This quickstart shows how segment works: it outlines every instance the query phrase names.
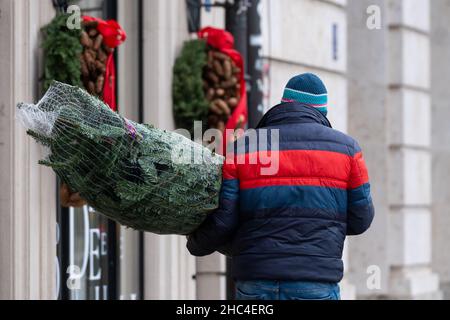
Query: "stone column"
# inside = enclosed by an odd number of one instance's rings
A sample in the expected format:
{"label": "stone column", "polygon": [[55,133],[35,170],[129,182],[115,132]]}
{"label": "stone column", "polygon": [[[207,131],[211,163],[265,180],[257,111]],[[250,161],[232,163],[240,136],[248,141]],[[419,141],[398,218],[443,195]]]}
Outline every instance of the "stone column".
{"label": "stone column", "polygon": [[[174,129],[172,106],[172,70],[175,60],[181,49],[183,42],[189,39],[187,27],[187,13],[184,1],[174,0],[166,1],[144,1],[144,102],[144,113],[145,121],[168,130]],[[146,235],[145,248],[145,297],[157,299],[163,298],[174,299],[225,299],[226,295],[225,266],[225,257],[218,254],[198,259],[191,256],[185,247],[186,241],[185,237]],[[202,21],[203,25],[211,25],[224,28],[224,10],[214,8],[212,13],[203,12]]]}
{"label": "stone column", "polygon": [[389,168],[389,204],[390,208],[388,236],[389,246],[388,250],[390,263],[389,288],[389,296],[396,298],[438,298],[440,293],[438,277],[431,269],[431,186],[430,117],[431,113],[430,92],[430,16],[430,0],[389,0],[388,4],[389,42],[389,91],[387,109],[388,114]]}
{"label": "stone column", "polygon": [[[375,222],[369,233],[351,245],[351,264],[360,295],[366,297],[382,297],[413,299],[439,297],[438,276],[431,271],[431,163],[430,140],[430,74],[429,1],[415,0],[353,1],[349,1],[349,72],[351,80],[350,91],[350,131],[362,144],[368,164],[376,210]],[[382,21],[381,30],[371,30],[366,26],[367,15],[366,10],[371,5],[375,5],[380,9]],[[365,279],[369,276],[364,274],[370,265],[377,267],[381,278],[380,290],[367,287]]]}
{"label": "stone column", "polygon": [[39,45],[40,28],[52,18],[54,13],[51,2],[26,0],[0,0],[0,38],[3,46],[0,52],[0,132],[0,288],[0,299],[54,299],[56,295],[56,198],[56,178],[52,171],[36,164],[43,156],[43,150],[27,136],[24,129],[15,118],[15,107],[18,102],[35,102],[39,97],[39,76],[42,75],[41,61],[42,55]]}
{"label": "stone column", "polygon": [[[387,234],[389,209],[388,190],[388,160],[386,155],[388,151],[386,113],[387,98],[388,46],[387,40],[388,32],[385,21],[385,0],[349,0],[347,6],[348,28],[348,87],[349,103],[348,110],[349,132],[361,145],[369,172],[372,193],[375,209],[375,218],[371,227],[363,236],[349,238],[349,277],[356,286],[358,297],[371,297],[387,294],[388,276],[389,272]],[[368,29],[367,24],[367,8],[372,5],[381,13],[381,29]],[[366,283],[369,276],[367,272],[372,265],[380,274],[380,288],[369,288]]]}
{"label": "stone column", "polygon": [[[197,299],[202,300],[225,300],[227,292],[226,273],[226,257],[216,252],[209,256],[198,258],[196,260],[196,272],[195,277],[196,281]],[[224,29],[225,27],[225,10],[222,8],[215,8],[208,12],[203,7],[201,14],[201,27],[211,26]]]}
{"label": "stone column", "polygon": [[196,264],[197,299],[202,300],[226,300],[226,258],[217,252],[207,257],[197,258]]}
{"label": "stone column", "polygon": [[[123,28],[127,33],[127,41],[117,48],[118,80],[118,104],[120,113],[125,117],[135,121],[139,121],[139,95],[140,91],[139,80],[139,25],[138,21],[139,11],[139,1],[118,0],[118,21]],[[139,232],[122,226],[120,228],[120,256],[118,269],[120,270],[120,299],[125,300],[132,300],[143,298],[138,296],[140,284],[140,275],[136,271],[140,268],[139,263],[140,259],[139,240]]]}
{"label": "stone column", "polygon": [[448,185],[450,178],[450,94],[449,86],[450,80],[450,30],[449,26],[450,16],[450,0],[445,0],[430,0],[431,10],[431,65],[432,131],[432,191],[433,201],[432,210],[433,218],[432,230],[433,236],[432,240],[433,248],[432,257],[434,270],[439,274],[441,286],[445,299],[450,299],[450,251],[448,247],[450,240],[450,189]]}
{"label": "stone column", "polygon": [[[174,129],[172,106],[172,70],[175,59],[181,48],[183,41],[188,39],[186,16],[185,1],[169,0],[167,1],[143,1],[144,24],[143,28],[144,42],[144,64],[143,68],[144,78],[144,119],[146,123],[152,124],[160,128],[170,130]],[[185,248],[185,238],[177,236],[160,236],[152,234],[146,234],[144,243],[145,257],[145,299],[195,299],[195,282],[193,278],[195,271],[195,258],[191,256]]]}

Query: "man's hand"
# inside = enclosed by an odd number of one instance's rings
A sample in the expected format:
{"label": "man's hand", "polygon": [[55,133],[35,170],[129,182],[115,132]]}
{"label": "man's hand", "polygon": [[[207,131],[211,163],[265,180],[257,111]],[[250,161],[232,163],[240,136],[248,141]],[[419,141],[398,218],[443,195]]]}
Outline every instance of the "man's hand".
{"label": "man's hand", "polygon": [[79,193],[73,193],[70,189],[66,184],[62,184],[60,188],[60,198],[61,206],[68,208],[68,207],[72,207],[79,208],[84,206],[87,205],[86,200],[82,199]]}

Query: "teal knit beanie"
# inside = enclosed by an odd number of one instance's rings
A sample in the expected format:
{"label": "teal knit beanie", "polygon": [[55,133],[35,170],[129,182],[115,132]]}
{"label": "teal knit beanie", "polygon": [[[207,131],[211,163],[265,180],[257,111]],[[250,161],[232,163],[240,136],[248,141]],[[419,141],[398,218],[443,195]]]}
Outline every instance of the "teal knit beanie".
{"label": "teal knit beanie", "polygon": [[309,73],[305,73],[294,77],[289,81],[285,88],[282,100],[282,102],[297,102],[314,107],[321,112],[326,116],[328,112],[328,99],[327,90],[324,84],[319,77],[313,74]]}

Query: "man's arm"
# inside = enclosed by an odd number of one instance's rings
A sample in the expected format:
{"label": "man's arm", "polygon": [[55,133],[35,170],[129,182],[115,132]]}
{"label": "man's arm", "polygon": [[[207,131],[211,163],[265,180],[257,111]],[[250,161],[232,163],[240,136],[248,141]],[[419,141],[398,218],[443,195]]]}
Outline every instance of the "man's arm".
{"label": "man's arm", "polygon": [[192,255],[197,256],[205,256],[211,254],[216,251],[220,251],[221,253],[230,254],[229,244],[233,234],[237,227],[238,222],[239,180],[238,181],[236,166],[233,164],[224,164],[223,169],[223,180],[219,202],[219,208],[210,214],[202,224],[195,232],[188,236],[187,248]]}
{"label": "man's arm", "polygon": [[347,228],[347,235],[359,235],[365,232],[370,226],[374,217],[374,208],[370,191],[370,186],[369,182],[368,171],[359,145],[355,142],[355,148],[356,152],[352,159],[351,171],[350,175],[348,193]]}

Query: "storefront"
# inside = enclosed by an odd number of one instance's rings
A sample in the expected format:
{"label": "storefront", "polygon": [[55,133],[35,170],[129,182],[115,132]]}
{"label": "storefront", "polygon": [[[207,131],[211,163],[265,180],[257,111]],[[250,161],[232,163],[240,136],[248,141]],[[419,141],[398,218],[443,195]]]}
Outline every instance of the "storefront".
{"label": "storefront", "polygon": [[[13,112],[8,117],[9,142],[15,136],[14,143],[7,146],[20,162],[16,164],[9,158],[8,167],[17,169],[9,172],[8,181],[24,181],[24,185],[14,188],[14,183],[5,186],[17,197],[4,204],[10,206],[9,225],[13,231],[9,236],[17,235],[11,247],[4,249],[13,260],[19,262],[5,276],[15,278],[5,287],[23,290],[14,292],[14,296],[69,299],[224,299],[232,297],[232,282],[227,280],[226,258],[218,254],[197,259],[189,255],[185,247],[186,238],[177,236],[143,235],[120,227],[85,208],[81,209],[63,209],[57,203],[55,193],[47,194],[46,190],[58,190],[56,179],[52,172],[35,165],[41,155],[38,147],[30,142],[19,126],[11,127]],[[77,2],[84,14],[107,18],[116,18],[128,35],[127,41],[117,50],[117,75],[119,112],[129,119],[152,124],[163,129],[175,129],[172,105],[172,84],[173,64],[180,52],[184,41],[190,38],[188,27],[196,16],[188,5],[197,1],[134,1],[126,0],[84,1]],[[283,32],[272,23],[271,14],[280,14],[284,8],[264,0],[261,6],[248,7],[249,1],[237,1],[233,12],[222,7],[203,6],[200,25],[226,28],[236,33],[236,46],[249,61],[247,73],[256,72],[264,80],[251,83],[257,94],[250,97],[252,122],[265,109],[279,101],[281,86],[292,73],[312,69],[320,73],[330,85],[335,105],[331,116],[339,129],[346,131],[346,84],[344,59],[345,49],[343,38],[345,13],[344,7],[323,4],[323,10],[332,13],[338,22],[326,23],[315,31],[318,35],[327,34],[327,30],[333,30],[334,40],[329,42],[331,55],[311,58],[305,54],[299,57],[291,51],[282,51],[275,45],[276,38],[269,36],[261,37],[260,30],[249,22],[242,13],[249,9],[248,16],[261,14],[263,33]],[[18,101],[36,101],[39,97],[37,75],[41,66],[30,48],[26,50],[20,45],[32,37],[33,43],[29,46],[35,48],[39,45],[39,28],[47,23],[54,15],[51,1],[38,1],[25,0],[18,2],[6,1],[18,30],[10,39],[13,49],[10,59],[16,56],[22,61],[29,61],[26,69],[17,62],[5,78],[6,82],[18,73],[28,84],[24,93],[20,82],[13,82],[14,88],[5,88],[11,105]],[[23,13],[41,12],[42,17],[30,26],[22,27]],[[31,288],[23,279],[39,279]],[[47,292],[40,290],[42,282],[49,283]],[[328,65],[326,69],[314,69],[314,64]],[[29,233],[35,224],[40,226],[39,232]],[[29,267],[36,264],[41,266],[39,271]],[[20,203],[31,203],[27,208],[21,208]],[[29,261],[20,262],[22,256],[28,257]],[[58,249],[56,264],[55,251],[56,241]],[[39,215],[35,214],[34,208],[39,208]],[[257,59],[261,53],[265,60]],[[36,250],[36,243],[42,250]],[[258,102],[263,95],[263,103]],[[23,218],[24,224],[17,217]]]}
{"label": "storefront", "polygon": [[[8,251],[9,256],[17,261],[25,254],[30,261],[18,262],[19,268],[9,272],[18,281],[9,283],[8,288],[16,288],[18,283],[24,286],[13,295],[28,297],[72,299],[224,299],[232,297],[232,282],[227,280],[226,258],[218,254],[196,260],[185,249],[185,237],[142,234],[122,228],[93,212],[87,207],[80,209],[64,209],[56,202],[59,197],[42,190],[58,190],[58,184],[53,173],[35,164],[41,156],[39,147],[32,144],[18,126],[9,128],[9,136],[17,139],[8,147],[21,162],[15,165],[11,158],[7,166],[17,168],[8,178],[12,181],[24,180],[26,193],[16,193],[16,199],[9,201],[12,234],[19,235],[12,246],[20,251]],[[127,41],[118,49],[116,58],[119,112],[129,119],[152,124],[163,129],[171,130],[175,128],[172,107],[172,82],[173,64],[180,52],[184,41],[190,38],[188,26],[192,24],[195,14],[187,4],[199,3],[195,1],[172,1],[84,0],[77,2],[84,14],[117,20],[128,33]],[[222,6],[211,6],[212,2],[205,1],[199,25],[226,28],[236,33],[236,46],[250,62],[248,72],[263,73],[264,81],[255,81],[251,87],[258,89],[256,97],[250,95],[253,120],[277,99],[278,94],[270,95],[271,87],[278,80],[284,82],[289,73],[286,68],[291,62],[275,57],[273,78],[269,77],[269,62],[274,54],[271,50],[265,53],[267,61],[258,60],[262,45],[270,39],[259,36],[260,30],[249,22],[242,13],[248,11],[248,16],[269,10],[270,5],[248,7],[249,1],[238,1],[232,10],[227,10]],[[39,97],[37,75],[42,67],[40,58],[36,60],[32,50],[25,51],[21,45],[27,39],[33,38],[32,48],[39,46],[39,28],[52,19],[54,12],[51,1],[34,2],[26,0],[18,2],[7,1],[11,16],[20,28],[23,12],[40,12],[39,22],[19,29],[10,39],[13,49],[10,59],[16,56],[29,63],[27,69],[15,63],[8,76],[26,72],[20,78],[30,82],[22,95],[19,82],[13,82],[15,88],[4,88],[10,98],[10,104],[19,101],[36,101]],[[30,288],[22,279],[40,279]],[[48,281],[48,290],[42,293],[40,281]],[[29,231],[36,223],[41,229],[30,236]],[[344,83],[344,76],[338,72],[337,83]],[[20,208],[19,203],[31,203],[27,208]],[[18,222],[17,216],[24,217],[25,225]],[[30,267],[35,264],[42,266],[38,271]],[[265,104],[257,103],[262,94]],[[58,245],[56,264],[54,248]],[[8,183],[7,188],[14,192],[12,185]],[[39,216],[32,210],[39,207]],[[270,27],[266,18],[265,28]],[[35,250],[36,243],[42,250]],[[11,112],[9,122],[15,116]]]}
{"label": "storefront", "polygon": [[[63,1],[22,1],[1,1],[1,37],[11,50],[3,50],[0,60],[5,71],[1,77],[1,123],[0,142],[2,166],[1,186],[4,191],[1,198],[2,212],[1,234],[2,238],[0,274],[2,281],[0,297],[32,299],[171,299],[226,298],[226,286],[225,259],[219,255],[196,260],[185,250],[185,237],[144,234],[123,228],[86,207],[80,209],[60,207],[59,198],[59,183],[51,170],[37,165],[44,152],[27,137],[15,119],[14,108],[9,108],[20,101],[38,101],[42,93],[40,77],[43,71],[43,52],[40,48],[42,39],[40,29],[51,21]],[[166,1],[85,0],[76,2],[83,14],[110,19],[117,19],[128,34],[128,39],[116,52],[118,98],[119,112],[128,118],[170,130],[174,129],[171,99],[172,67],[183,43],[189,37],[186,6],[184,1]],[[224,11],[219,8],[204,16],[203,24],[210,24],[224,27]]]}
{"label": "storefront", "polygon": [[[258,6],[248,8],[249,1],[236,1],[239,13],[249,9],[247,18],[257,13],[261,16],[261,30],[244,19],[228,12],[214,1],[203,1],[200,25],[237,30],[236,46],[249,58],[247,73],[255,72],[257,81],[249,81],[256,94],[249,96],[250,116],[257,120],[260,113],[279,102],[285,82],[294,74],[314,71],[328,84],[330,111],[329,116],[334,128],[355,136],[363,147],[371,176],[377,215],[371,230],[363,238],[349,239],[344,258],[347,272],[341,285],[342,298],[368,297],[419,298],[440,297],[440,288],[448,289],[450,265],[446,248],[448,241],[448,196],[445,192],[447,153],[442,142],[448,131],[448,125],[441,120],[446,118],[448,101],[442,66],[443,56],[450,51],[449,36],[445,28],[450,14],[443,1],[420,1],[420,10],[400,0],[376,0],[388,27],[377,30],[367,29],[365,12],[373,1],[261,0]],[[52,20],[56,12],[54,5],[65,1],[39,0],[0,0],[0,145],[0,299],[224,299],[232,297],[232,283],[227,276],[226,259],[219,254],[197,259],[187,253],[185,237],[144,234],[123,228],[85,207],[81,209],[62,208],[59,202],[59,183],[51,170],[36,164],[44,155],[43,150],[28,137],[16,119],[14,106],[19,102],[38,101],[42,93],[43,56],[41,28]],[[175,129],[172,99],[173,67],[184,42],[192,37],[188,28],[194,22],[196,14],[191,9],[198,1],[166,0],[82,0],[76,2],[84,14],[117,20],[128,34],[127,41],[116,51],[117,83],[119,112],[127,118],[169,130]],[[374,266],[381,272],[380,289],[373,290],[367,286],[368,269]],[[249,36],[260,31],[262,36]],[[414,112],[405,112],[414,106]]]}
{"label": "storefront", "polygon": [[[225,258],[218,254],[198,259],[190,256],[185,247],[185,237],[144,234],[123,228],[86,207],[79,209],[62,207],[59,202],[59,183],[52,171],[37,165],[37,161],[42,157],[42,150],[30,140],[14,121],[14,111],[11,107],[2,119],[1,147],[3,160],[2,181],[9,193],[1,203],[6,213],[1,216],[7,221],[2,226],[3,236],[8,239],[1,252],[15,262],[9,265],[2,259],[1,274],[6,279],[2,288],[5,297],[60,299],[223,299],[232,297],[232,282],[227,280],[227,263]],[[172,68],[183,44],[197,28],[208,25],[232,30],[238,35],[247,29],[245,14],[249,1],[238,1],[231,9],[206,1],[201,8],[202,14],[200,20],[194,22],[200,1],[168,1],[82,0],[75,3],[85,15],[117,20],[128,34],[127,40],[116,52],[118,100],[119,112],[126,117],[135,121],[149,123],[169,131],[175,128],[172,107]],[[5,68],[9,72],[2,74],[2,92],[5,105],[13,105],[20,101],[38,101],[43,91],[39,78],[43,71],[42,35],[39,30],[51,21],[57,11],[67,7],[68,1],[38,1],[2,1],[2,39],[8,39],[11,49],[2,56],[1,62],[14,61]],[[247,45],[247,37],[237,37],[237,49],[244,51]]]}
{"label": "storefront", "polygon": [[[57,285],[59,299],[135,299],[150,298],[185,299],[217,297],[226,298],[226,268],[225,259],[219,255],[197,260],[186,252],[184,237],[144,234],[123,228],[86,207],[81,209],[63,208],[58,205],[58,230]],[[84,15],[118,20],[128,34],[128,40],[117,50],[116,57],[118,96],[118,111],[128,118],[141,122],[151,123],[169,130],[174,129],[171,101],[171,77],[173,64],[184,41],[189,38],[187,21],[190,14],[184,2],[176,1],[165,2],[135,1],[131,2],[111,0],[107,1],[84,0],[76,3]],[[218,24],[224,28],[225,14],[224,8],[203,8],[204,14],[202,18],[210,21],[198,21],[204,24]]]}
{"label": "storefront", "polygon": [[[59,203],[59,183],[51,170],[37,165],[37,161],[43,157],[43,151],[28,138],[15,121],[14,105],[21,101],[37,101],[42,93],[40,78],[43,71],[40,29],[51,21],[56,12],[54,5],[65,4],[61,1],[4,1],[0,2],[1,20],[1,38],[8,50],[2,50],[0,60],[4,71],[1,77],[1,127],[0,131],[1,167],[1,221],[0,298],[37,299],[96,299],[195,298],[195,259],[187,255],[184,238],[174,236],[164,237],[142,234],[122,227],[85,207],[81,209],[62,208]],[[127,43],[116,53],[118,98],[119,112],[132,120],[159,123],[154,116],[160,109],[154,97],[148,98],[142,89],[145,81],[157,82],[170,90],[170,78],[161,83],[158,77],[146,78],[142,69],[162,66],[162,61],[149,57],[156,46],[144,47],[143,41],[155,36],[154,30],[160,27],[146,24],[150,21],[144,18],[143,7],[150,16],[157,15],[153,7],[162,4],[140,1],[103,1],[88,0],[77,2],[83,14],[110,19],[117,19],[129,34]],[[170,130],[172,117],[168,114],[159,116]],[[161,108],[170,109],[170,94],[168,99],[160,103]],[[171,73],[172,60],[167,62],[167,74]],[[171,45],[166,50],[176,50]],[[165,51],[158,59],[166,57]],[[188,29],[185,21],[182,29]]]}

